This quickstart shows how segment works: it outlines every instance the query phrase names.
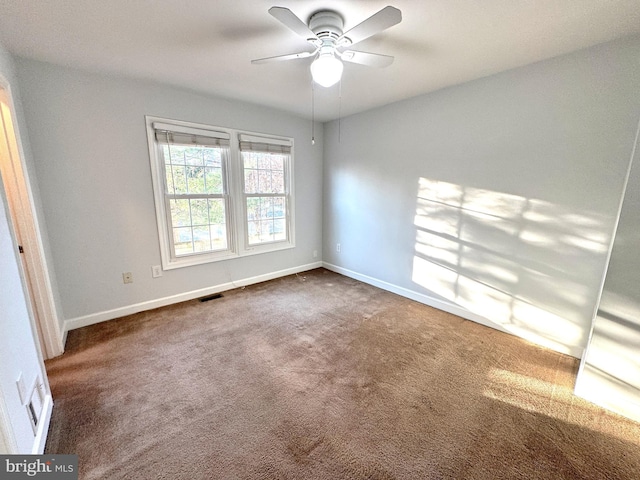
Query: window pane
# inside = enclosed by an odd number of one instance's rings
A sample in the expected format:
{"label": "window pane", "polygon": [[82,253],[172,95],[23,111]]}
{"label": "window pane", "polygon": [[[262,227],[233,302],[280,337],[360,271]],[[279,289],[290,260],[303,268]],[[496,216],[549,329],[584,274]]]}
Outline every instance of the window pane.
{"label": "window pane", "polygon": [[273,235],[273,240],[276,241],[282,240],[286,240],[286,221],[283,217],[282,219],[275,219],[273,223],[272,231]]}
{"label": "window pane", "polygon": [[170,200],[171,218],[172,227],[191,226],[191,218],[190,214],[189,201],[180,199],[181,200]]}
{"label": "window pane", "polygon": [[267,153],[255,152],[242,152],[244,171],[245,193],[285,193],[285,179],[284,175],[285,155],[279,155]]}
{"label": "window pane", "polygon": [[207,147],[186,147],[184,150],[185,163],[188,165],[199,166],[203,166],[203,151]]}
{"label": "window pane", "polygon": [[225,225],[225,205],[223,199],[208,199],[209,213],[209,217],[211,224],[218,224]]}
{"label": "window pane", "polygon": [[182,227],[180,228],[174,228],[173,232],[175,251],[176,256],[178,256],[193,253],[192,232],[191,227]]}
{"label": "window pane", "polygon": [[286,227],[285,197],[251,197],[247,199],[248,236],[249,244],[254,244],[277,241],[286,240],[287,236]]}
{"label": "window pane", "polygon": [[258,170],[258,188],[256,193],[271,193],[271,174],[269,170]]}
{"label": "window pane", "polygon": [[193,227],[194,252],[211,251],[211,240],[210,233],[208,225],[203,227]]}
{"label": "window pane", "polygon": [[224,199],[180,199],[170,201],[172,213],[173,238],[175,247],[175,256],[211,251],[228,249],[226,220]]}
{"label": "window pane", "polygon": [[247,216],[248,220],[256,220],[260,218],[260,204],[261,202],[259,197],[252,197],[247,199]]}
{"label": "window pane", "polygon": [[172,176],[172,183],[175,189],[172,191],[167,192],[173,194],[183,194],[187,193],[186,171],[184,166],[174,165],[167,167],[167,174]]}
{"label": "window pane", "polygon": [[273,216],[277,218],[284,218],[285,216],[285,201],[284,197],[272,197],[272,199],[274,210],[274,214]]}
{"label": "window pane", "polygon": [[204,167],[199,167],[187,166],[187,181],[188,193],[193,194],[201,194],[205,193],[204,178]]}
{"label": "window pane", "polygon": [[271,166],[270,160],[271,154],[267,153],[257,153],[255,154],[259,157],[257,158],[258,164],[258,168],[262,170],[268,170],[272,167]]}
{"label": "window pane", "polygon": [[257,167],[257,159],[259,154],[258,153],[250,152],[243,152],[242,154],[245,168],[256,169]]}
{"label": "window pane", "polygon": [[192,225],[197,226],[207,226],[209,223],[208,204],[207,199],[193,199],[189,200],[191,209],[191,217]]}
{"label": "window pane", "polygon": [[170,147],[167,145],[164,146],[165,154],[165,162],[175,165],[185,165],[184,151],[184,147],[177,146],[173,145]]}
{"label": "window pane", "polygon": [[245,193],[259,193],[258,186],[258,171],[255,169],[245,169]]}
{"label": "window pane", "polygon": [[169,200],[172,208],[173,238],[176,256],[219,250],[224,250],[228,248],[226,219],[224,199],[218,198],[192,199]]}
{"label": "window pane", "polygon": [[272,221],[261,221],[260,224],[260,242],[267,242],[272,240],[272,235],[271,237],[272,229]]}
{"label": "window pane", "polygon": [[212,224],[210,227],[212,243],[212,249],[216,250],[227,249],[227,234],[226,225],[222,224]]}
{"label": "window pane", "polygon": [[253,244],[260,243],[260,222],[254,221],[249,221],[248,224],[248,236],[249,244]]}
{"label": "window pane", "polygon": [[175,188],[173,180],[173,176],[171,168],[166,168],[165,171],[165,177],[166,193],[173,194],[175,193]]}
{"label": "window pane", "polygon": [[222,164],[221,149],[217,148],[206,148],[203,153],[203,157],[205,166],[221,168]]}
{"label": "window pane", "polygon": [[270,160],[270,164],[269,168],[272,170],[278,170],[283,171],[284,165],[284,156],[282,155],[278,155],[272,154],[269,156]]}
{"label": "window pane", "polygon": [[205,167],[205,192],[208,193],[223,194],[223,182],[222,169],[220,168]]}
{"label": "window pane", "polygon": [[173,145],[162,145],[165,162],[165,173],[167,193],[181,195],[189,193],[196,194],[211,193],[224,194],[224,184],[222,160],[222,147],[183,146]]}
{"label": "window pane", "polygon": [[271,193],[284,193],[285,191],[284,175],[284,171],[272,171],[272,188]]}

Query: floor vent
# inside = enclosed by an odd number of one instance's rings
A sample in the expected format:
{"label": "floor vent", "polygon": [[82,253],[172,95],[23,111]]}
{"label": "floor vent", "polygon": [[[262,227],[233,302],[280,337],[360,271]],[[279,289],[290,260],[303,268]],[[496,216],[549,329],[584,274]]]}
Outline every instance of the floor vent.
{"label": "floor vent", "polygon": [[199,298],[199,301],[202,302],[206,302],[212,300],[219,299],[217,298],[221,298],[224,296],[220,293],[216,293],[218,294],[215,294],[204,297]]}

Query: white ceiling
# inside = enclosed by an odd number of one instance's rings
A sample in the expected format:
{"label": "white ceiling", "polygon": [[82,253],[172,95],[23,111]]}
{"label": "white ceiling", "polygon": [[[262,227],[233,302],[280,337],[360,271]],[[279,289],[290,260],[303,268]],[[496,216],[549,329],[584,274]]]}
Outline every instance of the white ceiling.
{"label": "white ceiling", "polygon": [[625,36],[640,33],[640,0],[235,0],[0,0],[0,43],[10,52],[19,56],[105,73],[153,80],[209,94],[239,99],[280,109],[305,117],[311,117],[310,58],[252,66],[250,59],[308,50],[308,44],[267,13],[272,5],[288,7],[305,22],[314,11],[331,8],[343,14],[347,30],[389,4],[401,9],[403,17],[402,23],[358,44],[356,49],[396,56],[390,68],[378,69],[351,64],[345,66],[341,90],[338,86],[327,89],[316,87],[315,115],[317,120],[324,121],[485,76]]}

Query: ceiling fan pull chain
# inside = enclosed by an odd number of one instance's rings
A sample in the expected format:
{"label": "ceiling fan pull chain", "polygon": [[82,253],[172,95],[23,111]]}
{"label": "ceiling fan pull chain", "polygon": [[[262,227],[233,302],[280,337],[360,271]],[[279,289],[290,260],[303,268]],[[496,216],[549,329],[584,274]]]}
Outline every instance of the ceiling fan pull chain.
{"label": "ceiling fan pull chain", "polygon": [[339,103],[338,130],[338,142],[341,143],[341,112],[342,92],[342,79],[340,79],[339,84]]}
{"label": "ceiling fan pull chain", "polygon": [[315,146],[315,93],[314,82],[312,78],[311,81],[311,108],[312,112],[311,119],[311,131],[312,135],[311,144]]}

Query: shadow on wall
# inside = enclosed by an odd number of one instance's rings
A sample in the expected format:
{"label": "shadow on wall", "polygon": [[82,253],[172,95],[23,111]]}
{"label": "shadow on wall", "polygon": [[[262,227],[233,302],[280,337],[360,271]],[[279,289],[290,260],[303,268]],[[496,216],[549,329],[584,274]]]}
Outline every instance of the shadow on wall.
{"label": "shadow on wall", "polygon": [[432,180],[423,177],[419,179],[415,220],[416,236],[412,281],[452,303],[488,320],[490,324],[540,345],[578,357],[586,344],[598,286],[593,283],[602,274],[600,262],[594,262],[594,255],[605,257],[609,240],[603,232],[603,221],[599,216],[535,199]]}

